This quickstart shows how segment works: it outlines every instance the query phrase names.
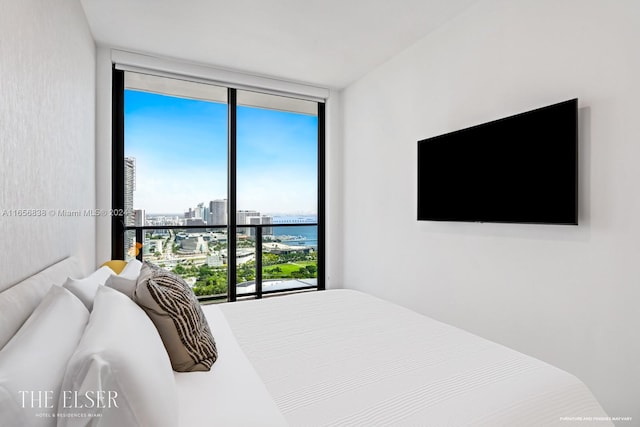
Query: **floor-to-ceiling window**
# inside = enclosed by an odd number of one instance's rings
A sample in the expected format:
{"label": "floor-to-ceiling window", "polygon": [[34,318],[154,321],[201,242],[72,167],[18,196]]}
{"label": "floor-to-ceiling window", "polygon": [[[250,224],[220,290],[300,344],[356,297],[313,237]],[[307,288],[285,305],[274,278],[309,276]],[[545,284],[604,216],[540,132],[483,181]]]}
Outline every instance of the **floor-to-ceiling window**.
{"label": "floor-to-ceiling window", "polygon": [[114,69],[113,211],[122,210],[123,215],[112,220],[112,257],[117,258],[137,258],[149,261],[182,276],[201,299],[259,297],[265,294],[305,289],[323,289],[323,188],[324,104],[306,100]]}

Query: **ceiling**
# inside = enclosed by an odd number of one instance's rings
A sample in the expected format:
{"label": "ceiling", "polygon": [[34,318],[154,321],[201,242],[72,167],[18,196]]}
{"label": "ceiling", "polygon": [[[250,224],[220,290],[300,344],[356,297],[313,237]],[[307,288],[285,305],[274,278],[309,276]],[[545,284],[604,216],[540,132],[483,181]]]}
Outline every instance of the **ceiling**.
{"label": "ceiling", "polygon": [[132,51],[147,53],[256,74],[332,88],[345,87],[448,21],[477,0],[207,0],[81,0],[96,43]]}

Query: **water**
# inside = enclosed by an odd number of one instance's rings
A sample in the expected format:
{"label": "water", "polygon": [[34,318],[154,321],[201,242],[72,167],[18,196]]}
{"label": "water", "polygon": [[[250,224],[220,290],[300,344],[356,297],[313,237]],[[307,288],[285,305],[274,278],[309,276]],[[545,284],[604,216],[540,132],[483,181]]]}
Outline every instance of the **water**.
{"label": "water", "polygon": [[317,226],[288,226],[284,225],[280,226],[275,225],[290,222],[317,222],[317,217],[313,216],[314,217],[274,217],[274,221],[273,234],[276,239],[281,239],[283,243],[293,246],[309,246],[317,248],[318,242],[318,237]]}

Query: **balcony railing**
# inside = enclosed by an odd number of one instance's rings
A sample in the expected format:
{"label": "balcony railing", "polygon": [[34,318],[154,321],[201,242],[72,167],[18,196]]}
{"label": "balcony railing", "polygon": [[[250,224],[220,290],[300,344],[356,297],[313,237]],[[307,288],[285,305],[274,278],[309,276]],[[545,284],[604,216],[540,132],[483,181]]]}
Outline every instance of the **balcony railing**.
{"label": "balcony railing", "polygon": [[[219,276],[207,278],[207,283],[217,283],[221,276],[220,272],[226,271],[226,292],[201,295],[197,295],[201,302],[227,299],[232,302],[239,298],[261,298],[265,295],[311,290],[323,289],[321,273],[319,269],[318,256],[318,223],[292,223],[290,224],[247,224],[237,225],[235,236],[229,236],[227,225],[173,225],[125,226],[125,245],[131,246],[124,251],[141,261],[151,258],[152,262],[166,265],[189,282],[197,273],[200,281],[204,272],[212,271]],[[174,250],[183,240],[209,233],[205,251],[198,247],[191,253],[183,248]],[[314,240],[307,237],[272,233],[277,229],[296,230],[301,227],[315,227],[316,237],[316,244],[305,244]],[[226,234],[226,243],[215,239],[215,246],[226,247],[226,257],[222,248],[212,253],[210,248],[212,233]],[[145,238],[145,233],[155,232],[165,230],[169,232],[169,239],[157,239]],[[153,254],[150,243],[154,240],[163,240],[162,257]],[[196,282],[190,284],[196,293],[202,293],[204,288]],[[191,278],[181,274],[187,267]],[[228,244],[231,237],[235,239],[235,244]],[[197,266],[203,255],[205,261]],[[136,234],[128,239],[126,235]]]}

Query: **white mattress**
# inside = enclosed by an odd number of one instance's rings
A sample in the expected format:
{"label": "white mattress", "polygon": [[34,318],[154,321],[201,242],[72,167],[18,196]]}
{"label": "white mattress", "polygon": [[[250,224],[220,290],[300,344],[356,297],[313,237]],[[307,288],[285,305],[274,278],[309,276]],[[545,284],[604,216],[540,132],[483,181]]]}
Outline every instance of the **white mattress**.
{"label": "white mattress", "polygon": [[[363,425],[449,425],[523,426],[576,425],[576,417],[594,417],[605,420],[607,416],[586,386],[574,376],[541,361],[395,305],[355,291],[333,290],[214,306],[203,307],[219,345],[220,358],[211,372],[194,379],[186,378],[196,374],[175,374],[182,396],[182,411],[199,411],[199,415],[184,415],[183,425],[262,425],[283,423],[273,412],[273,401],[289,425]],[[613,424],[603,421],[589,422],[589,426]],[[209,414],[211,423],[195,422]],[[216,419],[220,410],[226,416],[222,422]],[[228,325],[236,339],[227,336]],[[194,423],[188,423],[187,417],[194,417]]]}

